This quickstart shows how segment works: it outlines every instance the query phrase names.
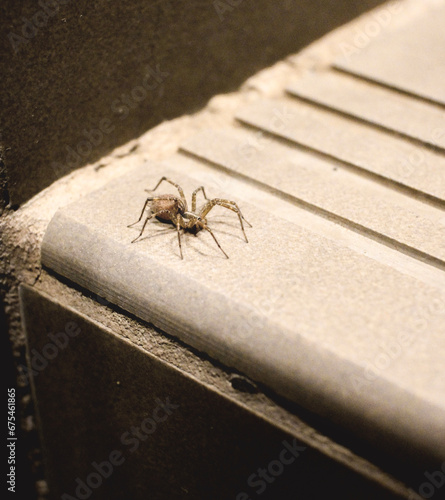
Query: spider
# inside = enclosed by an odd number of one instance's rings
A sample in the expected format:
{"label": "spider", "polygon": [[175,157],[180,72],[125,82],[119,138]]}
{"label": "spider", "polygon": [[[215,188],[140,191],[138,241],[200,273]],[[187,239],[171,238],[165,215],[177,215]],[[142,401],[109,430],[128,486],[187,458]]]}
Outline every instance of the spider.
{"label": "spider", "polygon": [[[180,196],[169,194],[163,194],[156,196],[151,196],[146,199],[140,216],[138,220],[126,227],[131,227],[141,221],[148,204],[151,202],[150,210],[146,218],[139,234],[131,243],[136,242],[142,235],[149,220],[154,216],[163,222],[169,222],[176,226],[181,260],[183,257],[180,230],[181,228],[196,235],[200,230],[204,229],[210,233],[219,248],[227,259],[229,257],[217,240],[214,234],[208,226],[206,217],[213,207],[217,206],[221,206],[235,212],[238,216],[243,234],[247,243],[248,241],[244,228],[243,220],[252,228],[251,224],[245,219],[236,203],[228,200],[219,198],[209,199],[206,195],[203,185],[193,191],[191,199],[192,207],[189,212],[186,199],[183,190],[179,185],[163,175],[153,190],[145,190],[148,192],[154,192],[164,180],[174,186],[178,191]],[[196,201],[197,195],[201,190],[206,202],[197,212],[196,208]]]}

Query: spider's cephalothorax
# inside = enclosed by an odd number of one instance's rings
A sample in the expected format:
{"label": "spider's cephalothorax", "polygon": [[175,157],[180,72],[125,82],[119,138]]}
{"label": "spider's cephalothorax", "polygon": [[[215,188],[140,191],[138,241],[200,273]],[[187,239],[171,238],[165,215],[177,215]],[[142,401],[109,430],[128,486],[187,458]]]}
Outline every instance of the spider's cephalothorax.
{"label": "spider's cephalothorax", "polygon": [[[192,204],[191,211],[188,210],[188,205],[181,187],[166,177],[162,177],[153,190],[147,190],[153,192],[158,188],[162,181],[165,181],[176,187],[180,196],[165,194],[148,197],[145,202],[139,219],[128,227],[132,226],[141,220],[148,205],[151,202],[150,210],[146,218],[139,234],[132,242],[136,242],[142,235],[149,220],[153,217],[165,222],[171,222],[177,228],[178,239],[181,259],[183,258],[180,232],[180,228],[195,234],[204,229],[209,232],[224,255],[229,258],[208,226],[206,216],[214,206],[221,206],[237,213],[246,242],[248,241],[244,228],[243,220],[250,226],[249,222],[244,218],[238,206],[235,202],[224,199],[217,198],[211,199],[207,198],[203,185],[199,187],[192,193]],[[201,190],[206,202],[197,212],[196,205],[196,199],[199,191]]]}

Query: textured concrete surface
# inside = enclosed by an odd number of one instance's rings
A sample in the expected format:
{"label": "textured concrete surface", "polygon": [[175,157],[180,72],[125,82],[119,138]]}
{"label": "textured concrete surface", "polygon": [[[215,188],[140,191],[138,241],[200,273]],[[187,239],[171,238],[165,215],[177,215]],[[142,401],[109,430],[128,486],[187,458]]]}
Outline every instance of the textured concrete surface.
{"label": "textured concrete surface", "polygon": [[[383,474],[369,463],[340,447],[268,399],[252,385],[249,393],[239,392],[234,381],[242,378],[189,353],[187,362],[180,368],[183,351],[174,341],[164,338],[163,352],[168,347],[170,358],[153,354],[162,336],[151,328],[129,320],[127,325],[111,321],[112,329],[96,322],[98,305],[90,305],[87,317],[85,300],[74,308],[65,302],[65,294],[72,303],[72,293],[61,293],[56,301],[35,288],[24,287],[21,292],[30,363],[36,368],[33,384],[40,417],[52,498],[60,499],[64,493],[77,498],[76,491],[83,480],[87,485],[77,491],[86,493],[90,482],[91,497],[98,499],[149,499],[158,500],[187,498],[197,500],[253,499],[260,495],[267,499],[322,498],[334,492],[341,492],[343,499],[401,499],[410,492],[399,483]],[[126,330],[140,334],[138,345],[122,338]],[[175,365],[171,364],[171,352],[176,352]],[[103,470],[102,480],[92,476]],[[52,351],[47,347],[51,343],[56,346]],[[52,339],[59,341],[59,349]]]}
{"label": "textured concrete surface", "polygon": [[355,39],[357,44],[345,48],[343,55],[337,59],[335,66],[340,69],[383,84],[429,101],[445,105],[445,88],[443,84],[443,76],[445,69],[445,59],[443,53],[445,38],[443,27],[445,20],[445,5],[443,0],[428,0],[424,3],[429,4],[429,11],[400,23],[397,28],[387,33],[381,33],[383,21],[377,27],[374,19],[374,26],[368,25],[368,32],[358,33]]}
{"label": "textured concrete surface", "polygon": [[215,94],[236,89],[248,77],[257,71],[302,48],[329,31],[383,2],[379,0],[342,1],[312,0],[287,1],[247,0],[235,2],[200,0],[122,2],[54,1],[41,4],[29,0],[18,3],[13,1],[2,2],[1,16],[2,61],[6,62],[2,72],[2,135],[0,139],[10,204],[20,204],[75,168],[97,160],[117,146],[137,137],[154,125],[200,108]]}

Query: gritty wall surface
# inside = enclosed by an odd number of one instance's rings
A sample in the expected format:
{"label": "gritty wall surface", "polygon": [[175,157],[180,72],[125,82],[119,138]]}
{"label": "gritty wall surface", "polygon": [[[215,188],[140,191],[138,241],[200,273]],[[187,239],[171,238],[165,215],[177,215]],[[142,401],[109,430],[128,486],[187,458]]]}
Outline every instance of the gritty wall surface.
{"label": "gritty wall surface", "polygon": [[[411,492],[403,483],[320,432],[303,418],[284,408],[254,383],[234,370],[220,365],[135,318],[129,317],[112,307],[104,307],[104,301],[88,297],[88,292],[67,286],[44,271],[35,287],[22,286],[23,311],[28,340],[36,352],[45,352],[48,338],[43,332],[69,332],[75,335],[67,339],[68,345],[45,367],[37,367],[32,384],[38,405],[49,482],[54,499],[75,490],[75,478],[87,478],[91,471],[91,463],[117,449],[123,454],[123,461],[99,487],[94,489],[94,499],[124,498],[145,499],[148,492],[153,499],[224,499],[244,496],[236,493],[248,490],[250,499],[256,495],[245,481],[260,464],[268,464],[283,442],[298,444],[302,459],[296,460],[276,482],[260,494],[267,499],[292,500],[297,495],[323,498],[333,490],[342,492],[343,498],[353,500],[357,498],[395,500],[407,497]],[[149,439],[136,439],[131,429],[149,415],[155,416],[154,407],[160,401],[171,402],[171,417],[161,419]],[[323,482],[317,481],[320,476],[330,478]]]}
{"label": "gritty wall surface", "polygon": [[[58,208],[78,199],[86,193],[98,189],[110,180],[118,177],[131,168],[139,165],[146,159],[162,160],[174,153],[182,141],[197,132],[209,128],[232,123],[233,111],[245,103],[253,102],[260,97],[274,97],[291,75],[308,68],[323,67],[341,52],[342,42],[351,42],[354,31],[365,25],[367,16],[347,27],[340,29],[305,50],[297,56],[293,56],[260,73],[246,82],[237,93],[213,97],[204,110],[194,115],[187,115],[159,125],[145,134],[114,150],[110,154],[87,166],[71,173],[45,189],[16,211],[7,211],[1,219],[2,249],[2,287],[5,293],[5,310],[13,353],[18,363],[24,363],[24,340],[20,319],[17,287],[19,283],[36,284],[40,274],[40,245],[48,223]],[[413,1],[399,2],[405,7],[394,20],[394,24],[407,22],[428,7],[429,2]],[[31,406],[23,421],[25,430],[29,434],[33,427],[33,415]],[[24,388],[21,393],[26,401],[30,399]],[[51,294],[53,285],[49,280],[47,292]],[[192,363],[188,366],[193,374],[194,367]],[[129,339],[137,342],[136,338]]]}
{"label": "gritty wall surface", "polygon": [[201,107],[215,94],[233,90],[247,77],[287,55],[300,49],[334,28],[379,4],[383,0],[309,0],[287,1],[248,0],[227,2],[220,0],[126,2],[47,0],[39,3],[30,0],[18,3],[13,1],[1,2],[3,59],[8,65],[3,71],[2,134],[0,138],[7,175],[9,197],[13,206],[21,203],[73,169],[91,162],[163,121]]}

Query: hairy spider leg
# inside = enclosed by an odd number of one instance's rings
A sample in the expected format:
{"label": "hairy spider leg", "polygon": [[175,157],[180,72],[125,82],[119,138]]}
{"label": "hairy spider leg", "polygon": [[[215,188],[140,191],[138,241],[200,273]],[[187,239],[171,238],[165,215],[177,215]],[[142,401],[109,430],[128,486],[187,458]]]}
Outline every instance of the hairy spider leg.
{"label": "hairy spider leg", "polygon": [[152,192],[156,190],[163,181],[165,181],[176,187],[180,195],[180,196],[184,203],[186,212],[188,209],[187,202],[184,193],[183,189],[176,183],[171,180],[165,176],[163,176],[159,181],[155,187],[155,188],[151,190],[147,190],[147,189],[144,191],[151,192]]}
{"label": "hairy spider leg", "polygon": [[179,248],[180,252],[180,256],[183,261],[183,259],[182,246],[180,233],[181,229],[181,219],[183,219],[181,215],[179,214],[177,214],[176,219],[176,227],[177,231]]}
{"label": "hairy spider leg", "polygon": [[167,198],[152,197],[148,197],[146,200],[140,215],[139,219],[133,223],[128,225],[127,227],[131,227],[136,224],[141,220],[146,209],[147,205],[150,201],[156,201],[164,199],[165,200],[174,200],[178,198],[172,194],[171,197]]}
{"label": "hairy spider leg", "polygon": [[[180,229],[181,227],[185,229],[189,229],[193,228],[198,217],[196,214],[191,213],[189,214],[193,217],[189,219],[184,218],[181,214],[177,214],[177,220],[176,225],[178,233],[178,238],[181,256],[183,259],[182,252],[182,248],[180,236]],[[209,232],[212,236],[215,242],[227,259],[230,258],[223,249],[216,238],[214,234],[207,225],[203,225],[203,228]]]}
{"label": "hairy spider leg", "polygon": [[220,249],[227,259],[229,259],[229,257],[226,253],[222,248],[215,236],[214,234],[206,224],[204,227],[204,229],[205,229],[211,234],[213,238],[217,245]]}
{"label": "hairy spider leg", "polygon": [[209,199],[206,195],[204,187],[205,186],[201,186],[199,187],[193,191],[192,196],[192,212],[196,212],[196,203],[197,193],[200,191],[202,191],[203,195],[206,200],[210,200]]}
{"label": "hairy spider leg", "polygon": [[147,205],[151,199],[152,198],[147,198],[145,202],[139,218],[138,220],[128,225],[127,227],[131,227],[136,224],[141,220],[146,209]]}
{"label": "hairy spider leg", "polygon": [[150,213],[145,220],[141,230],[139,234],[131,243],[133,243],[137,241],[142,235],[149,220],[161,214],[165,213],[170,215],[170,219],[173,220],[173,215],[171,211],[171,210],[164,209],[153,213]]}
{"label": "hairy spider leg", "polygon": [[216,198],[211,200],[210,200],[201,208],[200,213],[201,217],[205,218],[210,211],[214,206],[221,206],[230,210],[234,212],[238,215],[242,231],[244,235],[246,243],[248,241],[244,227],[243,218],[249,226],[252,227],[250,223],[245,219],[236,203],[232,201],[223,199]]}

